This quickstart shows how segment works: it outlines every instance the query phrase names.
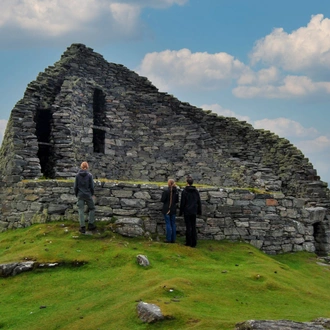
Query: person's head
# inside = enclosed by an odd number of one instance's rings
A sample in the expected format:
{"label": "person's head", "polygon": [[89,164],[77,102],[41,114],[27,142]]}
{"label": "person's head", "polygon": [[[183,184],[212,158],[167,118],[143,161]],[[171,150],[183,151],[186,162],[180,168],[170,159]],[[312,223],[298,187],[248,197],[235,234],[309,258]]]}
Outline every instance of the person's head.
{"label": "person's head", "polygon": [[168,187],[173,188],[171,187],[175,187],[175,183],[174,179],[169,179],[168,182]]}
{"label": "person's head", "polygon": [[85,161],[83,162],[82,162],[80,167],[81,167],[82,170],[87,170],[89,167],[88,163]]}
{"label": "person's head", "polygon": [[194,182],[192,177],[191,176],[187,176],[186,181],[189,186],[191,186],[193,183]]}

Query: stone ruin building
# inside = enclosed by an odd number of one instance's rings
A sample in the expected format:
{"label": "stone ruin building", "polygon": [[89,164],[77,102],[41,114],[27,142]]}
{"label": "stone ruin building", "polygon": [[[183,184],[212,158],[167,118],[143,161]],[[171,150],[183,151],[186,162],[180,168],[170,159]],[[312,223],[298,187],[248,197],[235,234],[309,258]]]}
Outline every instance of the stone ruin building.
{"label": "stone ruin building", "polygon": [[[228,189],[248,188],[253,191],[264,191],[264,200],[273,200],[279,197],[292,199],[289,204],[296,207],[293,218],[282,210],[289,203],[265,202],[266,209],[251,206],[249,212],[245,212],[244,202],[227,201],[225,197],[217,195],[217,207],[209,206],[211,195],[206,188],[204,222],[225,215],[224,227],[235,217],[234,229],[229,236],[223,233],[215,237],[254,241],[259,237],[263,237],[262,243],[255,244],[262,249],[275,229],[283,234],[283,228],[288,227],[287,221],[293,221],[291,239],[283,238],[282,247],[271,251],[276,253],[283,251],[283,246],[291,246],[286,250],[322,250],[324,254],[330,251],[329,191],[325,182],[321,181],[309,160],[289,141],[265,130],[255,129],[248,123],[232,118],[224,117],[180,101],[171,95],[161,92],[145,78],[121,65],[107,62],[101,55],[82,44],[72,44],[55,64],[39,74],[27,87],[23,97],[13,108],[7,126],[0,152],[0,171],[2,183],[0,229],[16,228],[33,223],[36,213],[44,214],[47,220],[52,220],[49,203],[56,203],[55,197],[43,196],[42,181],[37,178],[49,179],[47,183],[54,187],[60,185],[61,179],[73,179],[82,161],[88,161],[95,179],[130,180],[149,182],[166,182],[170,176],[178,181],[184,181],[187,174],[193,175],[195,182],[215,186],[218,193]],[[26,182],[34,182],[33,191],[40,199],[22,208],[22,197],[29,199],[21,189],[28,189]],[[267,221],[269,233],[259,227],[255,230],[241,224],[247,220]],[[118,214],[112,211],[102,215],[102,218],[127,215],[124,210],[130,207],[120,202]],[[74,209],[73,202],[58,214],[69,217],[67,209]],[[141,211],[133,213],[141,218],[146,215]],[[237,230],[241,227],[247,228],[243,235]],[[226,201],[227,209],[218,206]],[[308,249],[303,246],[307,242],[312,248]],[[268,214],[277,215],[272,218]]]}

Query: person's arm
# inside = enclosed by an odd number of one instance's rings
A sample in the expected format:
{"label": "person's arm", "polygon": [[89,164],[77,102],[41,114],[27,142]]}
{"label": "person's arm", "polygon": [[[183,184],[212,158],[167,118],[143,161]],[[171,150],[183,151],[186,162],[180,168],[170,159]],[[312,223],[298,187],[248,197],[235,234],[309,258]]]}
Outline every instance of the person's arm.
{"label": "person's arm", "polygon": [[174,202],[176,205],[179,201],[179,195],[178,191],[176,191],[175,196]]}
{"label": "person's arm", "polygon": [[90,172],[90,187],[91,195],[94,196],[94,183],[92,174]]}
{"label": "person's arm", "polygon": [[161,202],[163,202],[163,204],[166,200],[167,191],[165,189],[162,193]]}
{"label": "person's arm", "polygon": [[179,216],[183,216],[182,215],[184,211],[185,203],[185,194],[183,189],[181,196],[181,198],[180,207]]}
{"label": "person's arm", "polygon": [[78,190],[77,177],[75,177],[74,187],[74,191],[76,198],[78,194]]}
{"label": "person's arm", "polygon": [[202,215],[201,200],[199,192],[197,191],[198,196],[197,203],[197,213],[198,215]]}

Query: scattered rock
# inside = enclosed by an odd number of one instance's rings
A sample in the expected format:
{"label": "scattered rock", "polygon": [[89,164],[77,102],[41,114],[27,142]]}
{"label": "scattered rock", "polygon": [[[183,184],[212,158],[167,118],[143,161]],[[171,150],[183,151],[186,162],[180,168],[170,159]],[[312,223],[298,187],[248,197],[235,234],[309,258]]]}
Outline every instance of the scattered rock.
{"label": "scattered rock", "polygon": [[321,319],[321,318],[311,322],[298,322],[287,320],[250,320],[240,323],[236,323],[236,330],[319,330],[330,329],[326,326],[330,324],[329,319]]}
{"label": "scattered rock", "polygon": [[154,304],[150,304],[142,301],[138,303],[137,308],[137,312],[140,319],[144,322],[149,323],[153,323],[164,319],[164,316],[158,306]]}
{"label": "scattered rock", "polygon": [[0,264],[0,276],[3,277],[14,276],[23,272],[27,271],[32,270],[35,264],[35,262],[31,261],[27,261],[25,262],[16,262],[5,264]]}
{"label": "scattered rock", "polygon": [[147,257],[148,256],[142,255],[137,255],[137,260],[138,264],[145,267],[150,265],[149,261]]}

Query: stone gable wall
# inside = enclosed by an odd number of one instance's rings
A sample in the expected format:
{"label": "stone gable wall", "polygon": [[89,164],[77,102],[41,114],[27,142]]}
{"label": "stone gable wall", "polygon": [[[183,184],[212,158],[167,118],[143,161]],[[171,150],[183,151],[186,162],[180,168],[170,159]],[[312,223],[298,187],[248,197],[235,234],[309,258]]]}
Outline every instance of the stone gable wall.
{"label": "stone gable wall", "polygon": [[[258,248],[270,254],[295,251],[306,251],[324,254],[330,250],[330,232],[327,209],[321,206],[309,205],[306,199],[300,198],[286,197],[282,193],[268,194],[256,194],[244,189],[220,189],[215,187],[199,189],[202,201],[202,215],[198,219],[197,223],[199,239],[229,240],[248,242]],[[160,200],[163,188],[153,184],[136,184],[103,182],[95,180],[96,210],[96,221],[109,221],[113,223],[114,230],[123,235],[155,237],[165,234],[164,221],[161,212],[162,204]],[[73,193],[73,182],[51,180],[25,181],[5,188],[1,194],[2,206],[0,218],[0,231],[30,226],[31,224],[55,221],[71,220],[77,223],[78,231],[78,216],[76,204],[76,198]],[[179,235],[185,235],[185,225],[182,217],[177,217],[177,230]]]}
{"label": "stone gable wall", "polygon": [[[233,118],[223,117],[185,103],[166,93],[161,93],[148,80],[123,66],[105,61],[103,57],[84,45],[74,44],[65,51],[59,61],[39,74],[36,80],[29,84],[22,99],[15,106],[11,114],[0,152],[0,173],[4,182],[9,183],[44,176],[50,178],[73,178],[81,162],[87,159],[95,176],[109,179],[163,182],[172,176],[179,182],[189,173],[199,182],[226,187],[258,187],[270,191],[280,191],[289,196],[329,200],[327,184],[321,181],[313,167],[300,151],[289,142],[267,131],[254,129],[251,125]],[[95,152],[93,132],[104,132],[104,152]],[[44,122],[50,125],[46,142],[37,134],[38,128],[42,130]],[[102,108],[95,121],[95,107]],[[45,113],[50,116],[47,123]]]}

